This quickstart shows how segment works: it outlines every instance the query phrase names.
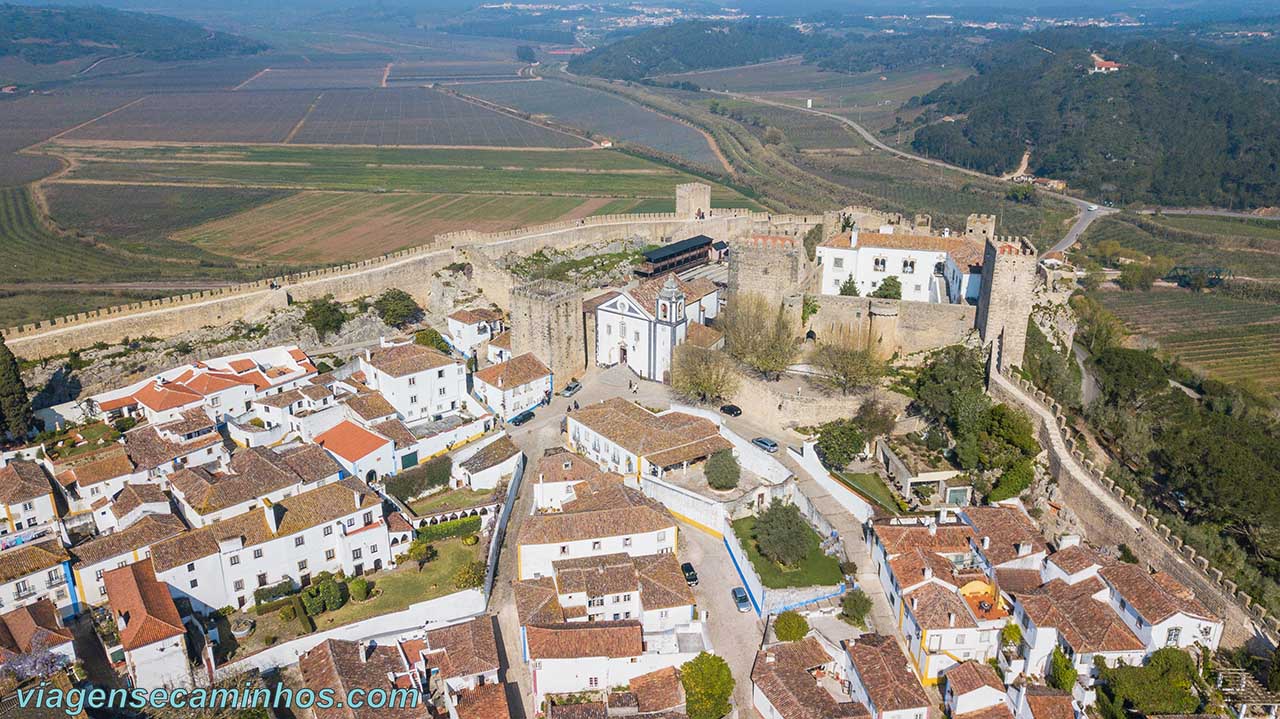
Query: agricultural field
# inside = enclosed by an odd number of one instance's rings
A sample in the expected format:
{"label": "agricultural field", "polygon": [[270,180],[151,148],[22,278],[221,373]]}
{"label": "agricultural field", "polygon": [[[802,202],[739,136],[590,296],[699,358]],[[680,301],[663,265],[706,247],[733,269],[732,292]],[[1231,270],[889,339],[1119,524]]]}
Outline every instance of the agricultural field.
{"label": "agricultural field", "polygon": [[710,167],[720,169],[720,162],[705,136],[696,129],[613,94],[554,80],[495,82],[457,85],[455,89],[464,94],[474,96],[499,105],[535,115],[546,116],[564,124],[571,125],[604,137],[636,143]]}
{"label": "agricultural field", "polygon": [[79,291],[62,288],[56,290],[0,289],[0,327],[7,328],[96,309],[132,303],[172,295],[175,290],[168,289],[146,292],[124,291],[99,291],[91,290]]}
{"label": "agricultural field", "polygon": [[319,96],[316,91],[293,91],[229,92],[152,95],[70,133],[66,137],[81,140],[148,141],[260,142],[283,142]]}
{"label": "agricultural field", "polygon": [[358,144],[420,146],[432,145],[455,146],[533,147],[571,148],[589,145],[582,139],[493,111],[450,95],[423,88],[394,88],[371,90],[342,90],[325,92],[291,141],[298,144]]}
{"label": "agricultural field", "polygon": [[1280,305],[1225,297],[1211,293],[1193,293],[1184,289],[1156,288],[1149,292],[1104,291],[1097,294],[1105,306],[1126,322],[1132,332],[1156,343],[1164,354],[1219,380],[1250,383],[1271,394],[1280,394]]}
{"label": "agricultural field", "polygon": [[496,231],[587,215],[605,200],[576,197],[527,196],[303,192],[234,216],[175,233],[172,241],[252,262],[326,264],[361,259],[431,242],[436,234],[466,229]]}
{"label": "agricultural field", "polygon": [[[231,57],[179,63],[156,63],[156,67],[139,72],[108,74],[92,74],[74,85],[76,91],[132,92],[150,94],[230,90],[268,66],[303,62],[302,58],[266,54],[244,57]],[[104,73],[109,67],[109,63],[99,67]]]}
{"label": "agricultural field", "polygon": [[57,133],[92,119],[134,100],[140,96],[125,94],[59,92],[50,94],[31,95],[9,100],[0,100],[0,188],[24,185],[55,172],[61,165],[54,157],[14,154],[19,150],[47,139]]}
{"label": "agricultural field", "polygon": [[515,78],[524,64],[510,60],[455,60],[453,61],[413,61],[393,63],[388,80],[389,85],[404,84],[423,84],[440,81]]}
{"label": "agricultural field", "polygon": [[240,91],[283,90],[319,90],[381,87],[386,64],[377,65],[350,67],[302,67],[266,68],[235,88]]}
{"label": "agricultural field", "polygon": [[747,119],[746,125],[752,134],[763,141],[767,128],[774,127],[782,131],[787,142],[802,151],[852,147],[865,148],[867,144],[855,131],[839,121],[799,110],[734,99],[717,98],[703,103],[710,109],[712,101],[725,112],[738,113]]}
{"label": "agricultural field", "polygon": [[121,188],[109,185],[52,185],[44,192],[50,218],[59,228],[127,252],[149,256],[200,263],[199,274],[208,277],[244,280],[257,273],[251,268],[243,275],[235,267],[235,261],[217,247],[201,248],[186,242],[173,241],[170,236],[183,230],[217,220],[287,196],[289,192],[274,190],[227,188],[158,187],[136,186],[127,188],[127,201],[121,202]]}
{"label": "agricultural field", "polygon": [[[559,151],[420,148],[412,149],[246,145],[165,145],[149,146],[60,142],[49,145],[49,151],[72,160],[76,166],[54,184],[170,185],[391,192],[550,195],[628,199],[670,199],[676,185],[697,180],[694,176],[659,164],[611,150],[569,150]],[[713,201],[723,207],[755,207],[749,199],[723,186],[713,186]]]}
{"label": "agricultural field", "polygon": [[1122,247],[1151,256],[1163,255],[1182,265],[1223,267],[1242,277],[1265,279],[1280,278],[1280,220],[1226,218],[1205,216],[1138,216],[1123,214],[1105,218],[1093,224],[1083,239],[1084,247],[1092,249],[1102,242],[1114,241]]}
{"label": "agricultural field", "polygon": [[593,210],[592,215],[601,215],[639,213],[667,213],[675,211],[675,202],[673,198],[656,198],[654,199],[627,199],[611,200]]}

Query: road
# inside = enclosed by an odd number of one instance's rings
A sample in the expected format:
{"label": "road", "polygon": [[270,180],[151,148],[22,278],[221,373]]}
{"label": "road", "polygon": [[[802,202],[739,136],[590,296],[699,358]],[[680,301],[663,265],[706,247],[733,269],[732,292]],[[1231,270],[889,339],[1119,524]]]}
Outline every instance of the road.
{"label": "road", "polygon": [[[848,118],[833,113],[766,99],[747,94],[714,90],[710,92],[747,101],[799,111],[832,119],[851,128],[867,143],[878,149],[904,159],[964,174],[973,177],[1002,182],[1002,178],[951,164],[941,160],[925,157],[887,145],[863,126]],[[1094,220],[1117,211],[1110,208],[1089,209],[1096,206],[1085,200],[1061,193],[1039,190],[1041,194],[1073,204],[1078,210],[1075,222],[1064,238],[1054,245],[1048,252],[1061,252],[1072,246]]]}
{"label": "road", "polygon": [[1270,220],[1280,222],[1280,217],[1259,215],[1250,212],[1210,208],[1156,208],[1139,210],[1137,214],[1148,215],[1162,214],[1169,215],[1202,215],[1233,218]]}

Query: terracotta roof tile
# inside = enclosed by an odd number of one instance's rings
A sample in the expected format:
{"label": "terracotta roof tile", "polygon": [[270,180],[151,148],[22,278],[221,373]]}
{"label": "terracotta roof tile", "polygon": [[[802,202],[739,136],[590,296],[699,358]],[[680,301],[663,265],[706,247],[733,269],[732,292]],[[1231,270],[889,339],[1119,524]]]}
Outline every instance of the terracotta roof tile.
{"label": "terracotta roof tile", "polygon": [[577,422],[635,454],[665,466],[703,458],[721,449],[728,449],[733,446],[719,434],[718,427],[708,419],[679,412],[669,412],[657,415],[631,401],[616,397],[596,404],[585,406],[569,415],[570,422]]}
{"label": "terracotta roof tile", "polygon": [[371,353],[367,363],[392,377],[402,377],[449,365],[460,364],[460,362],[433,348],[411,343],[381,348]]}
{"label": "terracotta roof tile", "polygon": [[1093,566],[1101,566],[1101,561],[1095,553],[1082,545],[1076,545],[1057,551],[1048,556],[1048,560],[1068,575],[1076,574]]}
{"label": "terracotta roof tile", "polygon": [[[593,462],[562,447],[556,447],[545,451],[543,456],[539,459],[537,465],[538,481],[547,483],[570,482],[578,482],[605,475]],[[622,479],[614,475],[619,481]]]}
{"label": "terracotta roof tile", "polygon": [[673,553],[637,556],[632,559],[640,580],[642,606],[646,610],[665,609],[695,605],[695,598],[685,579],[678,560]]}
{"label": "terracotta roof tile", "polygon": [[98,483],[133,473],[134,465],[130,459],[125,446],[117,444],[104,449],[79,455],[64,461],[56,463],[54,467],[59,483],[65,486],[75,483],[82,487],[88,487]]}
{"label": "terracotta roof tile", "polygon": [[[366,692],[376,689],[390,689],[395,683],[394,678],[409,671],[396,644],[376,645],[344,640],[329,639],[299,657],[298,665],[305,685],[314,691],[329,689],[337,696],[345,696],[356,688]],[[426,704],[421,701],[414,706],[375,708],[364,706],[356,708],[337,702],[343,706],[312,708],[317,719],[428,719],[430,714]]]}
{"label": "terracotta roof tile", "polygon": [[588,511],[533,515],[525,519],[519,533],[520,544],[545,544],[660,531],[666,529],[674,531],[675,523],[669,513],[650,506],[633,506]]}
{"label": "terracotta roof tile", "polygon": [[857,240],[857,247],[946,252],[960,268],[978,268],[984,263],[985,244],[978,240],[961,236],[941,237],[924,235],[867,233],[859,232]]}
{"label": "terracotta roof tile", "polygon": [[448,315],[448,318],[470,325],[477,324],[481,322],[493,322],[501,319],[502,315],[500,313],[488,308],[476,308],[472,309],[460,309]]}
{"label": "terracotta roof tile", "polygon": [[1007,506],[966,507],[963,512],[974,528],[975,541],[983,554],[993,566],[997,566],[1014,560],[1021,556],[1047,551],[1042,534],[1029,517],[1019,508]]}
{"label": "terracotta roof tile", "polygon": [[178,442],[170,441],[161,436],[155,427],[148,425],[131,430],[124,435],[126,451],[129,459],[137,469],[149,470],[157,468],[176,459],[221,443],[221,437],[214,431],[188,442]]}
{"label": "terracotta roof tile", "polygon": [[1006,704],[1002,702],[997,704],[982,708],[977,710],[957,714],[951,719],[1012,719],[1012,712]]}
{"label": "terracotta roof tile", "polygon": [[977,627],[977,622],[968,605],[957,592],[934,583],[930,583],[913,590],[906,595],[909,608],[919,625],[925,630],[959,627]]}
{"label": "terracotta roof tile", "polygon": [[557,589],[561,595],[568,594],[585,593],[589,598],[640,591],[640,582],[635,565],[630,556],[622,553],[609,554],[553,561]]}
{"label": "terracotta roof tile", "polygon": [[707,349],[713,349],[723,340],[724,334],[717,330],[697,322],[691,322],[687,324],[686,337],[686,341],[695,346]]}
{"label": "terracotta roof tile", "polygon": [[171,514],[152,514],[143,517],[128,527],[110,534],[98,537],[73,547],[71,551],[81,565],[94,565],[116,557],[152,546],[168,538],[181,534],[186,528],[179,518]]}
{"label": "terracotta roof tile", "polygon": [[844,646],[856,670],[877,713],[929,707],[931,703],[914,672],[909,668],[907,658],[893,637],[874,634],[864,634],[853,642],[846,642]]}
{"label": "terracotta roof tile", "polygon": [[1203,604],[1198,601],[1189,589],[1170,576],[1163,573],[1152,574],[1136,564],[1115,563],[1101,569],[1100,574],[1146,621],[1153,624],[1161,622],[1179,612],[1206,619],[1216,619]]}
{"label": "terracotta roof tile", "polygon": [[50,479],[42,466],[34,462],[15,460],[0,468],[0,503],[13,505],[41,497],[49,497],[53,493]]}
{"label": "terracotta roof tile", "polygon": [[526,626],[526,638],[530,659],[563,659],[605,657],[614,658],[638,657],[644,653],[641,624],[637,620]]}
{"label": "terracotta roof tile", "polygon": [[998,568],[995,571],[995,577],[998,587],[1003,591],[1016,594],[1033,590],[1041,585],[1042,579],[1040,571],[1033,569],[1020,569]]}
{"label": "terracotta roof tile", "polygon": [[1025,614],[1037,627],[1053,627],[1075,651],[1089,653],[1101,651],[1134,651],[1143,649],[1144,645],[1109,605],[1092,597],[1105,587],[1100,579],[1094,577],[1070,586],[1061,580],[1054,580],[1033,591],[1015,595]]}
{"label": "terracotta roof tile", "polygon": [[392,418],[372,425],[371,430],[394,441],[395,449],[403,449],[417,445],[418,439],[408,427],[400,419]]}
{"label": "terracotta roof tile", "polygon": [[180,384],[172,383],[149,382],[134,392],[133,397],[137,402],[154,411],[164,411],[202,402],[202,395]]}
{"label": "terracotta roof tile", "polygon": [[594,701],[592,702],[584,702],[564,704],[553,704],[548,707],[547,714],[547,719],[608,719],[608,707],[604,702]]}
{"label": "terracotta roof tile", "polygon": [[495,336],[489,341],[489,345],[493,347],[505,350],[510,352],[512,347],[511,343],[512,337],[512,333],[509,331],[503,332]]}
{"label": "terracotta roof tile", "polygon": [[566,616],[558,600],[558,591],[553,577],[541,577],[536,579],[512,581],[512,587],[520,625],[541,624],[559,624],[565,622]]}
{"label": "terracotta roof tile", "polygon": [[896,524],[894,519],[873,520],[873,530],[888,554],[892,556],[915,548],[919,548],[939,553],[968,553],[970,549],[970,541],[974,536],[973,530],[967,525],[962,523],[947,524],[932,527],[916,524]]}
{"label": "terracotta roof tile", "polygon": [[684,694],[678,671],[673,667],[667,667],[632,678],[629,683],[630,692],[637,698],[639,712],[646,713],[672,709],[684,704]]}
{"label": "terracotta roof tile", "polygon": [[1036,685],[1028,685],[1026,689],[1026,701],[1031,710],[1033,719],[1075,719],[1075,711],[1072,696],[1065,692],[1048,687]]}
{"label": "terracotta roof tile", "polygon": [[499,661],[493,619],[486,615],[468,621],[427,632],[426,641],[430,651],[442,651],[447,654],[450,672],[444,675],[444,679],[472,676],[499,669]]}
{"label": "terracotta roof tile", "polygon": [[494,440],[479,450],[473,455],[461,463],[461,467],[471,474],[480,472],[505,462],[521,452],[508,435],[503,435],[500,439]]}
{"label": "terracotta roof tile", "polygon": [[162,503],[168,509],[168,497],[157,485],[144,483],[126,483],[113,499],[111,507],[112,514],[119,520],[143,504]]}
{"label": "terracotta roof tile", "polygon": [[149,559],[107,571],[102,578],[107,591],[109,605],[115,617],[123,617],[127,623],[120,631],[121,643],[125,650],[130,651],[161,641],[183,635],[185,630],[180,616],[166,584],[157,580],[151,563]]}
{"label": "terracotta roof tile", "polygon": [[372,421],[397,414],[396,410],[380,392],[371,391],[352,395],[344,399],[343,403],[360,418],[367,421]]}
{"label": "terracotta roof tile", "polygon": [[465,690],[458,692],[455,698],[455,706],[459,719],[510,719],[511,716],[504,685],[491,683],[477,686],[473,689]]}
{"label": "terracotta roof tile", "polygon": [[985,687],[1004,692],[1005,686],[991,666],[971,660],[956,665],[948,669],[944,675],[949,689],[958,696],[973,692]]}
{"label": "terracotta roof tile", "polygon": [[0,615],[0,663],[14,655],[30,653],[37,650],[61,645],[74,640],[72,632],[63,625],[58,609],[46,596],[31,604],[11,610]]}
{"label": "terracotta roof tile", "polygon": [[839,702],[825,689],[817,684],[817,680],[810,672],[833,661],[815,638],[808,637],[799,641],[773,645],[757,653],[750,677],[756,689],[762,692],[783,719],[834,719],[838,717],[868,717],[869,713],[863,705],[855,701]]}
{"label": "terracotta roof tile", "polygon": [[532,352],[513,357],[505,362],[494,364],[479,370],[472,375],[475,380],[496,388],[505,389],[518,387],[538,381],[550,376],[551,372]]}
{"label": "terracotta roof tile", "polygon": [[365,457],[392,441],[380,436],[350,421],[343,421],[327,431],[315,437],[315,443],[348,461],[355,462]]}

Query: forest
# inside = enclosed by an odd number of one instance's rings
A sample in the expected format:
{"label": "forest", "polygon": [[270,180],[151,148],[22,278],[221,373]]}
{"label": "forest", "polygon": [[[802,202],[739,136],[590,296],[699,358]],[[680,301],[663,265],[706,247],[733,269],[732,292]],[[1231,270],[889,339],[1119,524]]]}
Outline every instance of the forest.
{"label": "forest", "polygon": [[32,7],[3,4],[0,8],[0,56],[17,56],[28,62],[46,64],[92,55],[113,54],[131,54],[157,61],[189,60],[259,52],[267,48],[264,44],[227,33],[208,30],[198,24],[159,15],[119,11],[101,7]]}
{"label": "forest", "polygon": [[740,65],[803,52],[810,42],[805,35],[784,23],[771,21],[722,23],[698,21],[679,23],[643,32],[596,49],[570,62],[569,69],[573,72],[612,79],[639,80],[649,76]]}
{"label": "forest", "polygon": [[[1280,186],[1273,181],[1280,158],[1280,89],[1247,67],[1235,61],[1237,48],[1197,41],[1186,35],[1128,39],[1098,32],[1050,31],[994,44],[975,64],[980,73],[959,83],[944,85],[920,100],[926,109],[912,145],[917,152],[995,175],[1016,167],[1025,149],[1031,149],[1031,170],[1041,176],[1061,179],[1093,196],[1120,204],[1136,202],[1176,206],[1210,205],[1243,208],[1280,204]],[[1093,53],[1122,64],[1118,73],[1090,74]]]}

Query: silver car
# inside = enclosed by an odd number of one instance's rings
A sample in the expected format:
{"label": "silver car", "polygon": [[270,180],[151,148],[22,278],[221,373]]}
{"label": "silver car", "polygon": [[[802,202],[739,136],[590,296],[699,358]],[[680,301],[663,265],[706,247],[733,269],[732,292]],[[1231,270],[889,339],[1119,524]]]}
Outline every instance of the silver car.
{"label": "silver car", "polygon": [[732,596],[738,611],[743,613],[752,611],[752,606],[748,595],[744,588],[740,587],[736,587],[732,589]]}

